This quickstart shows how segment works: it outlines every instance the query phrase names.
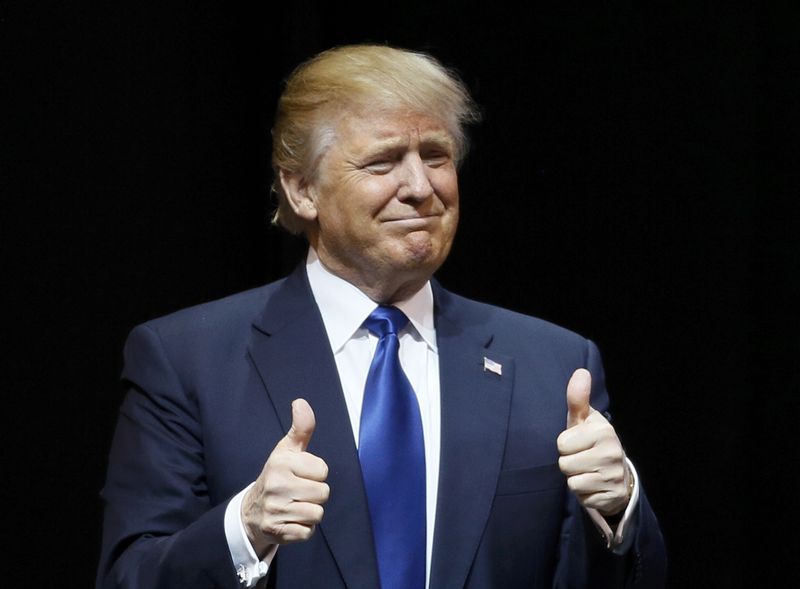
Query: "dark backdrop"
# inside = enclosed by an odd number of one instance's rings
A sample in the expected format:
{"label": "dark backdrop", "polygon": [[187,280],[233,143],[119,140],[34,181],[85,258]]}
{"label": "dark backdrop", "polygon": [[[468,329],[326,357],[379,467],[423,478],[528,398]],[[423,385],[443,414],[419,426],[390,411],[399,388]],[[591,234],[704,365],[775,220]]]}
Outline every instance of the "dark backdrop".
{"label": "dark backdrop", "polygon": [[7,103],[3,117],[2,221],[5,287],[5,385],[4,502],[15,530],[4,576],[49,586],[90,587],[98,555],[101,506],[97,498],[121,392],[117,385],[123,339],[136,322],[263,283],[285,274],[301,256],[301,243],[268,226],[269,129],[280,82],[299,61],[334,44],[371,41],[430,51],[460,72],[482,107],[485,121],[472,131],[473,148],[461,174],[463,220],[451,258],[438,275],[445,285],[463,294],[537,315],[596,339],[604,354],[617,428],[636,464],[662,524],[671,556],[671,587],[792,587],[786,573],[796,574],[796,447],[798,324],[791,304],[798,299],[797,152],[782,146],[797,130],[796,96],[787,92],[794,77],[798,14],[763,8],[713,7],[704,3],[529,3],[523,8],[444,2],[408,2],[386,6],[296,2],[280,8],[210,1],[152,6],[92,2],[1,4]]}

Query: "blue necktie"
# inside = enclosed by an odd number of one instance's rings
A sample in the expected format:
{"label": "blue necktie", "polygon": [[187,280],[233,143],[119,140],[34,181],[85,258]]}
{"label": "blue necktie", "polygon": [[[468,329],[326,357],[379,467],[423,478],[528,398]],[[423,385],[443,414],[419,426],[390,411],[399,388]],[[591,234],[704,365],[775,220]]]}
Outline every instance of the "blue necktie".
{"label": "blue necktie", "polygon": [[364,326],[380,338],[367,376],[360,423],[359,454],[371,518],[382,589],[424,589],[426,569],[426,519],[424,442],[419,407],[416,396],[399,362],[399,342],[397,333],[407,324],[408,318],[396,307],[380,306],[364,321]]}

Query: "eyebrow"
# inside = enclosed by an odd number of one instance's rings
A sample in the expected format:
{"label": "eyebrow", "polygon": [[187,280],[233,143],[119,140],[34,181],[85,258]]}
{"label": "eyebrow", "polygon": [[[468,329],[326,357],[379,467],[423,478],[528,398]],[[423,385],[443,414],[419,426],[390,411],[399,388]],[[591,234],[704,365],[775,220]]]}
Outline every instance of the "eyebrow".
{"label": "eyebrow", "polygon": [[[379,140],[372,144],[367,151],[367,155],[375,155],[395,150],[404,147],[408,144],[407,138],[402,136],[398,136]],[[443,131],[434,131],[425,133],[420,136],[420,146],[438,146],[447,148],[452,150],[454,146],[454,142],[448,133]]]}
{"label": "eyebrow", "polygon": [[448,132],[433,132],[424,134],[420,136],[420,143],[423,145],[439,145],[451,148],[454,146],[454,141]]}

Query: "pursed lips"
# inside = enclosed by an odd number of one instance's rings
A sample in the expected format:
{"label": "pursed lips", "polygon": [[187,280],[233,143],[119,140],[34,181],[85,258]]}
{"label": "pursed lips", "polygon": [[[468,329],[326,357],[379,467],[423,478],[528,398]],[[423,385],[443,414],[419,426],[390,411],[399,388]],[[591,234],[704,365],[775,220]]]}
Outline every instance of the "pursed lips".
{"label": "pursed lips", "polygon": [[396,217],[385,219],[380,222],[387,223],[406,223],[421,222],[425,222],[429,220],[438,218],[442,215],[438,214],[431,214],[427,215],[415,215]]}

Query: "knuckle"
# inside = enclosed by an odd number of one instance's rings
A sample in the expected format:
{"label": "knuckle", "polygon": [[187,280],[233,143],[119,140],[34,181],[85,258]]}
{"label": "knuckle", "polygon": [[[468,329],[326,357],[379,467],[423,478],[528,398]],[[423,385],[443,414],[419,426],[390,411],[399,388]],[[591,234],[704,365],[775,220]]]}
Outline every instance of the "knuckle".
{"label": "knuckle", "polygon": [[602,507],[601,503],[597,497],[597,494],[593,495],[586,495],[582,497],[582,502],[584,506],[590,508],[599,509]]}
{"label": "knuckle", "polygon": [[579,477],[571,476],[573,477],[568,477],[567,482],[568,487],[571,491],[576,492],[580,490],[580,482],[578,478]]}
{"label": "knuckle", "polygon": [[285,523],[273,523],[265,520],[261,528],[263,535],[271,536],[279,540],[279,541],[284,539]]}
{"label": "knuckle", "polygon": [[562,472],[566,472],[568,466],[568,462],[569,462],[566,457],[562,456],[558,458],[558,464],[559,468]]}
{"label": "knuckle", "polygon": [[268,497],[276,494],[280,492],[284,485],[284,478],[281,474],[272,472],[266,477],[261,486],[259,496],[262,497]]}
{"label": "knuckle", "polygon": [[322,486],[320,495],[321,503],[326,503],[330,497],[330,486],[326,483],[321,483]]}
{"label": "knuckle", "polygon": [[607,439],[603,439],[597,447],[598,451],[598,456],[600,457],[604,464],[611,465],[621,464],[623,454],[620,446],[613,440]]}
{"label": "knuckle", "polygon": [[610,423],[605,422],[599,427],[599,431],[601,435],[605,438],[609,438],[616,437],[615,429]]}
{"label": "knuckle", "polygon": [[268,496],[263,502],[263,507],[264,511],[270,514],[277,515],[283,514],[286,510],[285,503],[279,500],[274,496]]}
{"label": "knuckle", "polygon": [[314,525],[310,526],[298,526],[298,531],[297,529],[295,541],[307,541],[313,535],[314,529]]}
{"label": "knuckle", "polygon": [[613,483],[617,482],[621,480],[624,472],[622,468],[615,464],[612,464],[601,469],[602,478],[605,482],[609,482]]}
{"label": "knuckle", "polygon": [[271,455],[268,460],[267,465],[272,471],[278,471],[285,470],[288,468],[290,456],[288,456],[287,452],[280,450],[275,450]]}

